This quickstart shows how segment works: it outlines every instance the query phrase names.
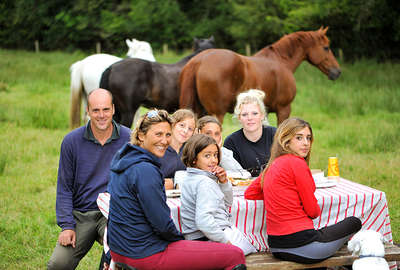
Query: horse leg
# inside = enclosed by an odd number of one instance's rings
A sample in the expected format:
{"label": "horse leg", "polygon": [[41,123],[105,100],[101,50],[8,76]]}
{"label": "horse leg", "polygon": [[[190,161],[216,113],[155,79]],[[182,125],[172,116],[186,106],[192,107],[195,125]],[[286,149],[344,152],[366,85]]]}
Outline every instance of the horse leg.
{"label": "horse leg", "polygon": [[79,61],[70,66],[71,77],[71,81],[70,88],[71,92],[70,113],[70,128],[73,129],[79,127],[80,123],[81,115],[81,101],[83,89],[82,88],[81,74],[82,66],[82,61]]}
{"label": "horse leg", "polygon": [[117,106],[114,105],[115,111],[113,116],[113,120],[118,123],[121,123],[121,114]]}
{"label": "horse leg", "polygon": [[[120,111],[120,116],[121,118],[120,123],[125,126],[129,128],[131,128],[135,114],[135,113],[139,115],[139,110],[138,106],[137,108],[132,107],[134,108],[129,108],[129,110],[125,111]],[[135,123],[136,125],[136,122]]]}
{"label": "horse leg", "polygon": [[265,120],[263,122],[264,125],[268,125],[269,127],[270,123],[268,117],[268,109],[266,106],[266,111]]}
{"label": "horse leg", "polygon": [[72,86],[71,89],[71,95],[70,114],[70,129],[72,129],[76,128],[80,126],[81,116],[81,103],[82,93],[81,89],[72,89]]}
{"label": "horse leg", "polygon": [[222,126],[224,118],[224,114],[217,114],[219,115],[214,115],[219,121],[221,124]]}
{"label": "horse leg", "polygon": [[134,114],[133,112],[123,112],[125,113],[121,113],[121,119],[120,124],[121,124],[129,128],[131,128]]}
{"label": "horse leg", "polygon": [[87,99],[87,95],[85,91],[83,91],[83,94],[82,99],[84,111],[83,120],[85,124],[90,120],[87,112],[88,103]]}
{"label": "horse leg", "polygon": [[289,118],[291,111],[291,105],[289,104],[283,107],[278,107],[277,110],[276,115],[277,113],[277,119],[278,125],[288,118]]}

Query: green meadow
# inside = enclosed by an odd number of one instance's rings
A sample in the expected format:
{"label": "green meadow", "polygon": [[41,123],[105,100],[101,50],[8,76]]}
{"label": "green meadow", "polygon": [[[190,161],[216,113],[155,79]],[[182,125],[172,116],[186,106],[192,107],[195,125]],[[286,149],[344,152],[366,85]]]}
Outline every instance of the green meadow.
{"label": "green meadow", "polygon": [[[60,230],[56,223],[55,208],[57,173],[60,144],[64,136],[69,130],[69,68],[72,63],[85,57],[83,53],[46,52],[36,53],[0,49],[0,227],[0,269],[44,269],[55,245]],[[331,81],[317,69],[307,63],[303,63],[295,73],[297,84],[297,95],[292,105],[292,116],[297,116],[305,119],[311,123],[315,137],[311,159],[311,168],[327,170],[328,157],[336,155],[339,159],[341,177],[384,191],[387,195],[393,238],[397,244],[400,240],[400,87],[400,64],[386,63],[378,63],[372,60],[361,60],[354,63],[342,63],[342,75],[337,81]],[[98,269],[102,247],[96,244],[80,264],[78,269]],[[239,122],[227,114],[224,123],[224,136],[240,128]],[[174,63],[184,56],[173,54],[163,55],[155,53],[156,60],[163,63]],[[271,125],[276,125],[276,116],[270,113],[269,118]]]}

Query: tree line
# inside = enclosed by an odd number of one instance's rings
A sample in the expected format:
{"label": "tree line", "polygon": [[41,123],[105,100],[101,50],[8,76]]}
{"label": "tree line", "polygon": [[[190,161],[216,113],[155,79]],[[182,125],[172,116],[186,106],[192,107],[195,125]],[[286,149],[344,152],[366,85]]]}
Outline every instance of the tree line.
{"label": "tree line", "polygon": [[130,38],[148,41],[154,49],[161,49],[164,43],[176,50],[190,47],[194,37],[203,38],[214,35],[218,47],[231,49],[244,54],[245,46],[249,44],[253,53],[267,45],[276,41],[285,34],[297,31],[315,30],[322,26],[329,26],[328,35],[331,41],[332,49],[337,53],[339,49],[343,52],[346,61],[361,58],[375,58],[381,60],[392,59],[400,59],[400,2],[393,0],[276,0],[93,0],[20,0],[16,1],[6,0],[0,3],[0,47],[32,50],[35,41],[39,41],[41,50],[64,50],[71,51],[79,49],[88,52],[93,52],[96,41],[101,43],[102,50],[116,54],[122,54],[127,50],[123,40]]}

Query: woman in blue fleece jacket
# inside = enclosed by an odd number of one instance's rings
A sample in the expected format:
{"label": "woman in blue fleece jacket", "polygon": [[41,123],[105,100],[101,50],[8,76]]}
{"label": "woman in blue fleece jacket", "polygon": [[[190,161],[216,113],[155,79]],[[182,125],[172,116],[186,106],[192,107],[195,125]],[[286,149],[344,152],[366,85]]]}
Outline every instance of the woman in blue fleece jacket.
{"label": "woman in blue fleece jacket", "polygon": [[170,210],[166,203],[166,199],[163,175],[160,169],[160,162],[159,158],[163,156],[170,142],[171,132],[171,120],[166,111],[162,110],[151,110],[140,119],[131,137],[131,141],[118,151],[112,162],[110,180],[107,190],[111,193],[108,227],[108,242],[110,247],[112,259],[116,262],[121,262],[141,270],[152,269],[245,269],[245,260],[243,252],[238,248],[232,245],[219,243],[183,240],[183,236],[176,228],[170,216]]}

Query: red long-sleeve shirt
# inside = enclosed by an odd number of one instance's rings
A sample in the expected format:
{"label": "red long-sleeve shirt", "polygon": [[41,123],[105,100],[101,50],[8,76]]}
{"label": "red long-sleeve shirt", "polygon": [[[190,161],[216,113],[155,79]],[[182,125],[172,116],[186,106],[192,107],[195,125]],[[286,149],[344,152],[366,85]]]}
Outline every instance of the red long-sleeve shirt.
{"label": "red long-sleeve shirt", "polygon": [[314,194],[316,187],[310,170],[305,160],[298,156],[288,154],[279,157],[274,161],[264,176],[264,183],[262,191],[260,184],[261,176],[259,176],[245,192],[245,199],[263,199],[267,215],[267,235],[285,235],[309,229],[314,229],[312,220],[320,215],[320,209]]}
{"label": "red long-sleeve shirt", "polygon": [[264,195],[262,190],[261,187],[261,180],[262,172],[247,188],[244,193],[244,195],[245,199],[250,200],[262,200],[264,199]]}

